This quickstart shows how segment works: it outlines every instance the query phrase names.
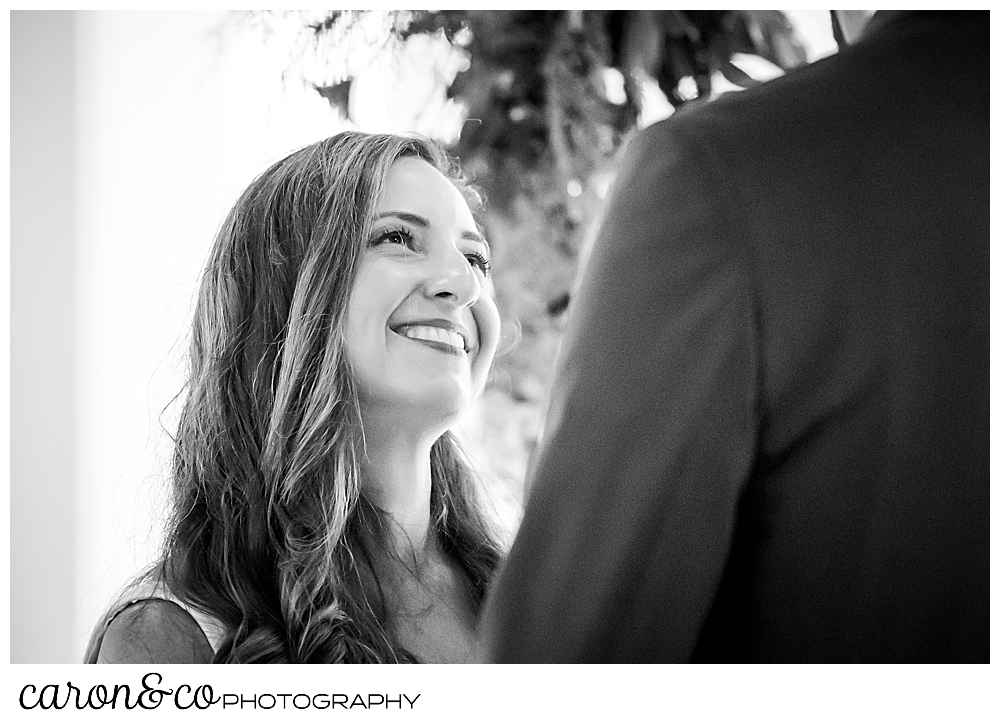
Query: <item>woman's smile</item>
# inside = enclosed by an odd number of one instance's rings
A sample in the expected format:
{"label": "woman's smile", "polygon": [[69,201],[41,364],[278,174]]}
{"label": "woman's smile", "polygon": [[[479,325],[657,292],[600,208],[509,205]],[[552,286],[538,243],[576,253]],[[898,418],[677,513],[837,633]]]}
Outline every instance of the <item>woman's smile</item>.
{"label": "woman's smile", "polygon": [[452,354],[466,356],[470,350],[469,335],[461,326],[446,320],[429,320],[425,321],[410,322],[390,327],[391,331],[400,336],[420,343],[433,349]]}

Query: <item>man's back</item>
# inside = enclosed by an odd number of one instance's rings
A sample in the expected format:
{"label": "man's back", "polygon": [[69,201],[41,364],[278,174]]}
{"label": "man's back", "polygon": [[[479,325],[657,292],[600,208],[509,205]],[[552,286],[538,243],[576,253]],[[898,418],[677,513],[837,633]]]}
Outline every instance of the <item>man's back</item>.
{"label": "man's back", "polygon": [[694,655],[701,658],[925,661],[988,657],[989,442],[988,413],[989,186],[988,23],[956,22],[951,30],[932,14],[901,18],[871,29],[871,38],[830,61],[792,78],[786,90],[775,84],[740,121],[747,130],[773,128],[773,134],[726,135],[734,154],[742,143],[756,163],[742,169],[740,186],[758,292],[762,395],[757,460],[741,502],[727,573]]}
{"label": "man's back", "polygon": [[918,14],[879,20],[859,45],[763,87],[675,117],[641,134],[626,158],[571,322],[547,436],[522,530],[490,611],[488,633],[498,660],[984,661],[989,657],[988,292],[988,20],[970,13],[952,17]]}

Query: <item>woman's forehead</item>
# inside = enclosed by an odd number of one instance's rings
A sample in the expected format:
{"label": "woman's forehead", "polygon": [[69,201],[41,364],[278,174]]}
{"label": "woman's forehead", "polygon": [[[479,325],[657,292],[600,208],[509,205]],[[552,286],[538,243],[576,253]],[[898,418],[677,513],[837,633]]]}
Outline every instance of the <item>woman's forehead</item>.
{"label": "woman's forehead", "polygon": [[452,181],[425,160],[414,157],[403,157],[395,161],[388,172],[382,192],[377,205],[380,212],[401,208],[422,207],[452,209],[463,215],[472,216],[469,206],[463,195]]}

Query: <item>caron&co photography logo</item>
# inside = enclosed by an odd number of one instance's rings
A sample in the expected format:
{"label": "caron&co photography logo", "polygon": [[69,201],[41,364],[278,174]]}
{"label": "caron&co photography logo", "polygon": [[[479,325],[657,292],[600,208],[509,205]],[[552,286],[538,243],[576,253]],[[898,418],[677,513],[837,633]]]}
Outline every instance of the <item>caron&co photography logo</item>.
{"label": "caron&co photography logo", "polygon": [[238,710],[254,709],[269,710],[341,709],[348,710],[413,710],[421,694],[392,693],[338,693],[324,692],[304,693],[242,693],[216,692],[212,685],[180,683],[174,686],[167,686],[159,672],[149,672],[142,677],[138,685],[120,684],[97,684],[85,689],[71,683],[27,684],[21,688],[18,701],[20,708],[26,710],[43,710],[123,708],[129,710],[155,710],[162,706],[183,710],[195,709]]}

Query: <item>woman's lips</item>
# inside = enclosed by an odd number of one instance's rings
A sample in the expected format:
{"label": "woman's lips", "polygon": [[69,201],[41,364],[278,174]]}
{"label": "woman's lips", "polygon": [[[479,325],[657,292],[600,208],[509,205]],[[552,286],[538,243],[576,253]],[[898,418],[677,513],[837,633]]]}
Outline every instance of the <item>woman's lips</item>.
{"label": "woman's lips", "polygon": [[468,350],[466,336],[456,326],[446,322],[420,322],[404,324],[391,328],[396,334],[419,342],[438,350],[455,354],[466,354]]}

